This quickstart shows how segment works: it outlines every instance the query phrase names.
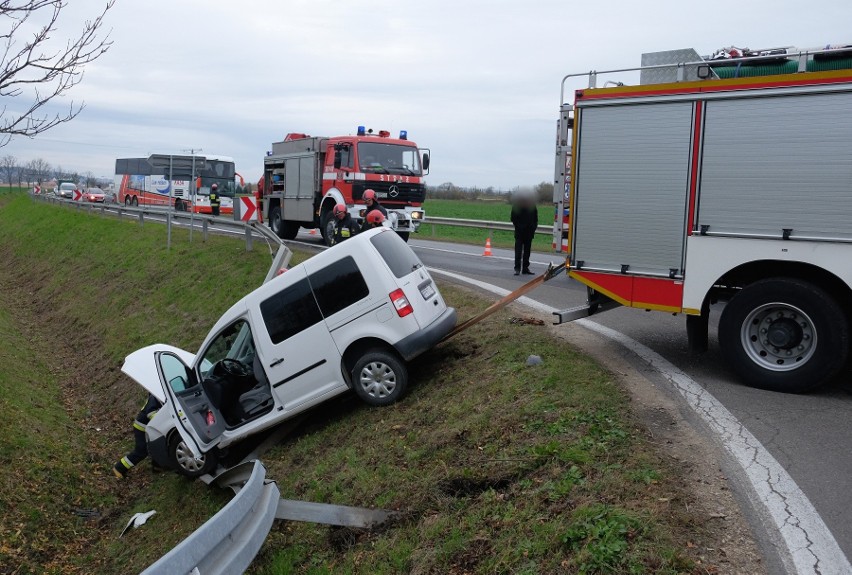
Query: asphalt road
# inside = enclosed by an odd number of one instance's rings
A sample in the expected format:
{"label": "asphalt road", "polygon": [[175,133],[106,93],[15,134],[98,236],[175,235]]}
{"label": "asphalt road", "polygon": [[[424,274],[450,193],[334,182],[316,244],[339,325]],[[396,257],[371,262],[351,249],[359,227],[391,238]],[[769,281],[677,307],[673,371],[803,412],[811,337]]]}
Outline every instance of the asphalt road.
{"label": "asphalt road", "polygon": [[[827,387],[807,395],[790,395],[759,390],[740,385],[724,364],[719,352],[715,329],[721,305],[711,310],[710,350],[703,354],[691,355],[687,349],[684,316],[624,308],[615,309],[593,317],[591,321],[615,330],[643,344],[676,366],[724,405],[782,466],[809,500],[847,557],[852,557],[852,490],[847,488],[852,472],[852,461],[847,443],[852,437],[852,385],[849,370]],[[533,276],[513,276],[513,255],[508,250],[493,250],[493,257],[484,257],[482,248],[414,239],[410,242],[427,267],[450,271],[510,290],[515,289]],[[585,303],[585,287],[561,275],[528,295],[533,299],[558,310]],[[534,254],[531,269],[542,274],[548,262],[561,263],[561,257],[556,254]],[[769,477],[767,483],[771,486],[773,478]],[[766,524],[765,518],[756,523]]]}

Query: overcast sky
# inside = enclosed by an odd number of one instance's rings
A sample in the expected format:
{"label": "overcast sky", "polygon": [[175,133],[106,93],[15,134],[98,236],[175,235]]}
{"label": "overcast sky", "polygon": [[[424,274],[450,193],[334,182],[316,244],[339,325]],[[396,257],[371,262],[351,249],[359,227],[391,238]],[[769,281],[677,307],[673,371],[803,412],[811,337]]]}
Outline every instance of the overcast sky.
{"label": "overcast sky", "polygon": [[[702,55],[730,45],[755,49],[782,46],[812,47],[852,42],[852,2],[845,0],[803,3],[790,1],[696,2],[669,0],[549,1],[451,0],[240,0],[119,0],[105,19],[114,44],[106,55],[87,67],[84,79],[60,103],[85,101],[86,107],[76,119],[33,139],[17,138],[0,151],[0,155],[13,154],[22,162],[39,157],[64,168],[112,178],[115,158],[203,149],[203,153],[233,156],[238,171],[251,181],[258,180],[265,151],[291,131],[326,136],[354,133],[358,125],[397,132],[403,128],[419,146],[432,149],[432,168],[426,182],[510,189],[552,180],[556,122],[561,78],[567,73],[637,66],[642,52],[694,47]],[[103,9],[104,0],[72,0],[62,15],[56,41],[77,34],[84,19]],[[1,98],[10,111],[17,103]]]}

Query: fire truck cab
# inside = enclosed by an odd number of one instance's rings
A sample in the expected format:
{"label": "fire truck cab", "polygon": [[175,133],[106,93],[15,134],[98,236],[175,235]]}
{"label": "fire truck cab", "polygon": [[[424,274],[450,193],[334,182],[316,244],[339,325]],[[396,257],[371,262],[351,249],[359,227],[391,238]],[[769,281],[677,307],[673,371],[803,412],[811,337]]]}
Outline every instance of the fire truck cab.
{"label": "fire truck cab", "polygon": [[429,151],[419,149],[402,130],[397,138],[391,138],[389,132],[383,130],[376,133],[359,125],[356,135],[331,137],[312,137],[306,134],[289,133],[282,142],[274,142],[264,161],[264,174],[259,184],[263,216],[278,236],[284,239],[294,239],[300,227],[310,229],[319,228],[321,235],[329,242],[333,207],[337,204],[344,204],[352,217],[359,222],[363,221],[366,207],[362,199],[366,189],[373,189],[379,201],[388,211],[388,223],[406,242],[411,232],[417,231],[425,216],[422,204],[425,198],[425,185],[423,177],[429,170]]}
{"label": "fire truck cab", "polygon": [[[574,320],[617,305],[685,314],[690,349],[707,349],[710,304],[725,302],[717,328],[721,354],[743,382],[753,386],[787,392],[806,392],[832,379],[846,363],[849,353],[852,303],[852,48],[845,46],[814,50],[774,49],[749,52],[732,50],[706,58],[689,49],[642,55],[642,66],[630,70],[638,84],[612,80],[597,88],[601,72],[569,75],[563,78],[556,166],[556,214],[563,214],[566,188],[570,207],[570,224],[557,217],[554,228],[554,248],[569,250],[569,276],[588,286],[588,304],[557,313],[557,322]],[[574,91],[571,102],[566,102],[566,82],[588,75],[588,86]],[[613,71],[625,79],[625,69]]]}

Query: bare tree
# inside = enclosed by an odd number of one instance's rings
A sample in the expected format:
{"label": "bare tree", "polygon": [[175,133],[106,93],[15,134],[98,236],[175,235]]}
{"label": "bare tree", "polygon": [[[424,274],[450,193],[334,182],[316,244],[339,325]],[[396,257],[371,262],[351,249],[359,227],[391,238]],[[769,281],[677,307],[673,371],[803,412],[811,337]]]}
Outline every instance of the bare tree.
{"label": "bare tree", "polygon": [[[59,16],[69,0],[0,0],[0,16],[9,22],[8,30],[0,34],[0,98],[22,98],[26,102],[20,107],[22,111],[10,112],[6,104],[0,107],[0,147],[6,146],[15,135],[32,137],[77,116],[85,104],[76,105],[72,101],[67,112],[54,114],[43,109],[52,99],[68,91],[82,80],[84,66],[104,54],[112,44],[108,33],[103,37],[99,37],[104,17],[116,0],[108,0],[104,9],[95,19],[86,21],[79,36],[68,39],[63,47],[55,49],[50,46],[51,35],[57,31]],[[37,21],[41,15],[48,21],[29,38],[21,40],[30,17]]]}
{"label": "bare tree", "polygon": [[97,185],[95,174],[91,171],[87,171],[84,175],[85,181],[85,185],[88,189],[88,187],[93,187]]}
{"label": "bare tree", "polygon": [[48,162],[41,158],[37,158],[28,162],[26,168],[29,174],[29,178],[39,184],[48,178],[51,172],[51,167]]}
{"label": "bare tree", "polygon": [[9,187],[11,188],[13,181],[13,177],[17,168],[18,160],[14,155],[8,154],[0,158],[0,169],[5,177],[5,179],[8,183]]}

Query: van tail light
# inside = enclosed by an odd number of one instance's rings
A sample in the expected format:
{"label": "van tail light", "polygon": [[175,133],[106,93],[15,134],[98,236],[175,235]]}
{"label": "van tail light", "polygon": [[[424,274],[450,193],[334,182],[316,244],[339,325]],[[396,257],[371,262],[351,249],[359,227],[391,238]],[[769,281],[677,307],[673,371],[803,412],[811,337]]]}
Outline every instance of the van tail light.
{"label": "van tail light", "polygon": [[413,309],[402,289],[398,289],[388,294],[400,318],[413,313]]}

